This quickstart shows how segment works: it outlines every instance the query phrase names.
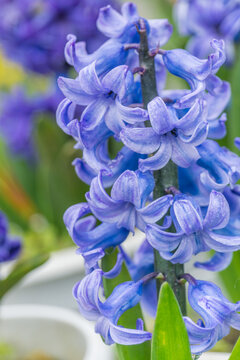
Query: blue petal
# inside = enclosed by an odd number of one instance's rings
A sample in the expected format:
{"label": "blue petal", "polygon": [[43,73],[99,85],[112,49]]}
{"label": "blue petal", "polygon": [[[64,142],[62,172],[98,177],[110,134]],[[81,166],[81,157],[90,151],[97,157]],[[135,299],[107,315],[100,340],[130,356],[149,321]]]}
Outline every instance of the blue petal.
{"label": "blue petal", "polygon": [[142,330],[126,329],[122,327],[114,325],[111,325],[110,329],[110,333],[113,340],[117,343],[125,345],[130,345],[139,344],[149,340],[151,340],[152,336],[149,332]]}
{"label": "blue petal", "polygon": [[149,119],[148,114],[146,110],[139,107],[131,107],[122,105],[118,98],[117,97],[116,102],[117,110],[122,120],[130,124],[134,124],[133,125],[139,122],[143,122]]}
{"label": "blue petal", "polygon": [[91,320],[97,320],[100,315],[99,307],[100,303],[98,296],[99,296],[99,290],[102,284],[102,270],[98,269],[88,275],[84,277],[81,281],[74,286],[73,291],[73,295],[77,302],[81,313],[86,319]]}
{"label": "blue petal", "polygon": [[238,236],[231,236],[221,235],[217,233],[213,232],[205,232],[207,236],[204,240],[208,246],[216,251],[221,252],[229,252],[236,251],[240,249],[240,237]]}
{"label": "blue petal", "polygon": [[193,236],[183,236],[180,243],[178,247],[174,253],[168,252],[160,252],[160,254],[164,259],[169,261],[173,263],[174,264],[180,263],[182,264],[188,262],[191,258],[193,254],[193,243],[194,239]]}
{"label": "blue petal", "polygon": [[57,109],[56,116],[57,123],[58,125],[66,134],[71,135],[72,135],[69,128],[69,123],[73,120],[76,106],[69,100],[65,98],[66,99],[62,100]]}
{"label": "blue petal", "polygon": [[141,203],[140,193],[138,183],[138,179],[136,173],[132,171],[127,170],[122,174],[121,174],[114,184],[111,191],[111,196],[114,200],[119,201],[131,202],[133,204],[137,207],[140,207]]}
{"label": "blue petal", "polygon": [[193,145],[184,143],[177,136],[177,139],[174,135],[170,135],[169,138],[171,140],[172,148],[172,156],[171,158],[174,163],[181,167],[189,167],[190,165],[198,160],[200,156],[197,150]]}
{"label": "blue petal", "polygon": [[156,151],[159,147],[160,143],[160,139],[159,135],[156,134],[152,128],[136,128],[132,129],[128,128],[126,128],[121,131],[120,136],[120,137],[122,141],[127,147],[136,152],[142,154],[148,154]]}
{"label": "blue petal", "polygon": [[173,123],[172,118],[169,113],[167,107],[164,102],[160,97],[156,97],[151,101],[149,102],[147,107],[151,124],[153,129],[157,134],[162,135],[172,130],[174,126]]}
{"label": "blue petal", "polygon": [[92,95],[88,94],[82,89],[80,84],[78,78],[74,80],[75,79],[70,79],[62,77],[58,77],[58,85],[65,97],[72,101],[74,103],[80,105],[86,105],[90,103],[90,102],[94,100],[94,98]]}
{"label": "blue petal", "polygon": [[210,195],[209,205],[208,208],[207,213],[203,222],[204,227],[208,229],[219,229],[223,228],[228,224],[230,215],[230,211],[228,203],[224,196],[219,192],[217,192],[213,190]]}
{"label": "blue petal", "polygon": [[167,19],[154,19],[152,20],[148,20],[149,26],[150,24],[149,44],[151,48],[153,48],[160,45],[161,47],[167,43],[171,36],[172,35],[173,27],[168,21]]}
{"label": "blue petal", "polygon": [[203,269],[210,271],[216,271],[218,272],[223,270],[229,266],[232,260],[233,253],[229,252],[228,253],[224,253],[216,252],[210,260],[203,262],[195,262],[194,265],[195,267]]}
{"label": "blue petal", "polygon": [[97,28],[106,36],[112,38],[116,38],[120,36],[123,32],[127,23],[127,22],[122,15],[120,15],[117,11],[113,9],[111,5],[108,5],[100,9],[99,14],[97,21]]}
{"label": "blue petal", "polygon": [[169,141],[169,138],[165,136],[161,136],[160,141],[160,146],[158,150],[154,155],[149,157],[146,159],[140,159],[139,162],[139,169],[144,172],[150,170],[158,170],[164,167],[169,161],[172,155],[172,148],[171,141]]}
{"label": "blue petal", "polygon": [[161,252],[162,251],[172,251],[176,249],[182,239],[183,233],[172,233],[163,231],[160,226],[156,225],[150,225],[150,224],[146,226],[145,234],[146,233],[147,240],[151,245],[154,248]]}
{"label": "blue petal", "polygon": [[82,91],[90,95],[96,96],[100,95],[105,92],[104,86],[101,82],[97,74],[96,69],[96,61],[94,61],[94,62],[87,66],[82,69],[79,73],[78,79],[79,83],[81,86]]}
{"label": "blue petal", "polygon": [[150,204],[143,208],[138,210],[138,212],[146,223],[154,223],[161,219],[167,212],[169,208],[171,205],[173,197],[172,195],[166,195],[150,203]]}
{"label": "blue petal", "polygon": [[107,100],[101,97],[93,102],[85,108],[82,114],[80,124],[81,138],[84,145],[87,149],[91,149],[100,142],[104,140],[112,134],[105,124],[104,116],[108,108],[108,104]]}
{"label": "blue petal", "polygon": [[177,221],[180,226],[181,229],[188,235],[202,230],[203,228],[202,219],[200,214],[198,213],[193,205],[190,200],[186,199],[180,199],[175,201],[174,200],[173,207],[174,214],[175,216]]}

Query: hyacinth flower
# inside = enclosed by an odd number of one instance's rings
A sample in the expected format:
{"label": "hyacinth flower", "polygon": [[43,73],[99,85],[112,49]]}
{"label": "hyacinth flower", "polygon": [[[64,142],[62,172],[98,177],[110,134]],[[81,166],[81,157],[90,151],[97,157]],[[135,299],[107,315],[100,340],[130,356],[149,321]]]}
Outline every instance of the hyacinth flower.
{"label": "hyacinth flower", "polygon": [[240,177],[240,158],[234,153],[224,147],[220,147],[218,143],[212,140],[207,140],[197,148],[200,156],[198,161],[187,169],[179,168],[179,182],[181,191],[193,196],[198,201],[201,206],[207,206],[209,195],[212,189],[219,191],[223,191],[229,184],[232,189]]}
{"label": "hyacinth flower", "polygon": [[147,239],[152,246],[159,251],[162,257],[174,263],[183,263],[189,261],[192,256],[197,254],[202,251],[207,251],[213,248],[216,252],[225,253],[227,255],[215,256],[214,260],[217,266],[224,267],[225,261],[228,266],[231,259],[228,253],[240,249],[240,236],[227,236],[219,231],[225,228],[229,221],[230,211],[228,203],[224,196],[220,193],[213,190],[210,195],[209,205],[206,211],[205,217],[203,218],[201,210],[197,203],[191,198],[185,195],[180,194],[175,196],[173,204],[170,211],[176,229],[175,233],[163,231],[158,225],[147,224],[146,233]]}
{"label": "hyacinth flower", "polygon": [[239,20],[240,16],[240,9],[239,2],[234,0],[217,0],[209,2],[210,1],[194,0],[178,0],[175,5],[174,12],[180,34],[185,36],[189,34],[190,38],[187,45],[187,49],[196,56],[200,58],[206,57],[210,51],[210,41],[214,38],[224,40],[226,45],[227,63],[230,64],[233,62],[235,53],[234,44],[239,38],[240,28],[240,24]]}
{"label": "hyacinth flower", "polygon": [[[138,57],[135,52],[136,44],[139,44],[140,38],[136,26],[140,18],[138,14],[136,5],[132,3],[128,2],[122,5],[121,14],[115,10],[109,5],[101,9],[99,15],[97,22],[98,29],[106,36],[110,38],[97,50],[91,54],[88,54],[86,50],[86,44],[83,42],[77,42],[77,37],[74,35],[69,35],[65,50],[65,56],[67,63],[73,66],[77,72],[86,66],[96,61],[96,67],[98,74],[103,74],[115,67],[124,64],[135,67],[138,63]],[[162,47],[169,39],[172,33],[172,27],[166,19],[160,19],[158,20],[145,20],[150,42],[152,49],[160,43]],[[135,46],[127,46],[130,44],[135,44]]]}
{"label": "hyacinth flower", "polygon": [[[95,53],[89,54],[84,50],[84,43],[76,43],[76,37],[70,35],[65,49],[66,60],[79,73],[75,80],[60,78],[60,86],[66,98],[59,106],[57,116],[59,126],[76,140],[76,147],[82,151],[82,158],[74,161],[77,175],[91,186],[86,195],[87,203],[75,205],[66,211],[64,218],[69,233],[85,260],[87,277],[75,286],[74,295],[79,304],[80,310],[86,318],[97,321],[95,330],[101,334],[107,344],[141,344],[143,325],[133,330],[135,339],[123,334],[129,334],[129,327],[134,328],[140,309],[128,313],[131,327],[119,315],[118,309],[127,309],[140,302],[154,317],[156,313],[158,288],[163,280],[171,284],[182,311],[186,315],[184,284],[182,279],[186,277],[183,264],[201,252],[216,251],[211,259],[195,265],[206,270],[220,271],[230,264],[233,252],[240,249],[240,238],[237,221],[238,197],[236,183],[238,179],[238,160],[210,139],[220,139],[226,134],[224,109],[228,105],[231,93],[229,85],[215,75],[225,60],[224,42],[220,40],[212,40],[213,51],[207,59],[202,60],[181,49],[164,50],[160,47],[169,36],[169,28],[163,37],[163,21],[150,22],[138,16],[135,4],[125,3],[120,14],[108,6],[102,9],[97,22],[100,30],[110,38]],[[125,238],[131,232],[135,235],[135,227],[145,233],[146,239],[132,258],[125,252]],[[182,90],[164,90],[164,75],[166,71],[185,80],[189,86]],[[124,145],[113,160],[108,148],[112,139],[122,141]],[[149,360],[152,356],[142,343],[138,350],[139,359]],[[125,346],[123,358],[134,358],[134,348]],[[220,338],[220,329],[215,326],[210,335]],[[101,99],[100,109],[92,111],[90,106]],[[78,106],[85,106],[82,117],[77,116]],[[189,330],[189,338],[192,345],[202,345],[192,341],[192,334]],[[107,77],[111,85],[106,87],[103,83]],[[100,287],[107,298],[104,303]],[[114,332],[119,325],[122,333]],[[202,350],[208,349],[203,340]],[[97,219],[102,223],[96,226]],[[210,346],[216,343],[212,340]]]}
{"label": "hyacinth flower", "polygon": [[119,228],[114,224],[103,223],[97,226],[96,225],[96,220],[94,216],[90,215],[91,211],[89,205],[86,203],[82,203],[71,206],[65,213],[63,219],[70,236],[74,242],[78,247],[78,253],[84,257],[86,264],[89,268],[94,268],[97,263],[104,255],[104,250],[112,246],[116,246],[120,244],[125,240],[129,233],[129,231],[125,228]]}
{"label": "hyacinth flower", "polygon": [[107,148],[108,142],[106,141],[97,145],[92,149],[83,148],[83,157],[75,159],[72,164],[74,165],[76,173],[81,180],[90,185],[91,181],[96,177],[102,169],[102,183],[104,187],[111,187],[116,180],[126,168],[134,171],[138,169],[138,164],[139,158],[144,157],[140,154],[136,153],[132,151],[126,147],[123,147],[118,153],[115,159],[110,159]]}
{"label": "hyacinth flower", "polygon": [[[76,80],[59,77],[58,82],[59,86],[63,93],[69,101],[64,100],[58,111],[57,118],[59,119],[58,123],[64,131],[67,125],[67,130],[72,127],[71,123],[74,119],[67,120],[71,106],[70,101],[75,104],[80,105],[87,105],[81,116],[79,127],[79,140],[83,143],[86,148],[90,149],[99,142],[99,138],[103,140],[109,137],[113,133],[118,135],[124,125],[123,119],[118,111],[117,100],[121,101],[126,96],[127,90],[131,87],[133,80],[133,76],[126,65],[122,65],[117,67],[112,70],[106,75],[102,77],[98,76],[96,71],[95,62],[81,70]],[[145,109],[137,108],[139,116],[147,117]],[[136,109],[129,109],[129,117]],[[61,125],[63,119],[63,125]]]}
{"label": "hyacinth flower", "polygon": [[143,171],[160,169],[166,165],[170,159],[179,166],[183,167],[187,167],[198,159],[199,155],[196,146],[200,144],[206,139],[208,131],[208,125],[206,121],[202,121],[202,114],[204,114],[204,103],[197,99],[195,103],[182,118],[178,118],[176,110],[170,106],[168,108],[161,97],[157,97],[148,103],[148,111],[150,122],[152,127],[142,128],[126,128],[122,130],[120,135],[123,143],[133,151],[143,154],[148,154],[155,153],[153,156],[139,161],[139,169]]}
{"label": "hyacinth flower", "polygon": [[125,311],[134,306],[139,302],[142,294],[142,290],[143,284],[152,276],[144,278],[136,283],[131,281],[120,284],[116,287],[110,296],[103,302],[99,299],[99,294],[102,284],[102,277],[105,275],[101,269],[96,269],[84,278],[83,280],[76,284],[73,290],[73,294],[78,304],[81,314],[90,321],[96,321],[95,330],[98,333],[102,336],[106,344],[110,345],[116,342],[120,344],[127,345],[138,344],[151,339],[151,333],[143,330],[143,321],[140,319],[137,320],[136,329],[128,329],[118,325],[118,320]]}
{"label": "hyacinth flower", "polygon": [[101,177],[101,173],[92,181],[89,193],[86,193],[86,198],[93,213],[99,220],[109,223],[115,223],[119,228],[123,227],[134,233],[136,227],[141,230],[144,231],[146,224],[155,222],[162,218],[167,213],[172,201],[172,195],[166,195],[145,206],[148,199],[154,188],[154,179],[150,172],[143,173],[138,170],[135,172],[127,170],[114,182],[111,191],[111,197],[107,194],[102,185]]}
{"label": "hyacinth flower", "polygon": [[240,301],[235,304],[232,303],[224,297],[219,287],[211,282],[196,280],[187,274],[185,276],[189,283],[188,292],[188,299],[191,307],[203,318],[198,320],[196,325],[190,318],[186,317],[184,319],[187,329],[191,346],[192,353],[196,354],[200,354],[212,348],[216,343],[230,332],[230,327],[240,330],[240,314],[237,313],[240,311]]}
{"label": "hyacinth flower", "polygon": [[180,108],[185,108],[192,103],[195,98],[200,95],[203,90],[208,90],[212,88],[214,82],[216,82],[215,78],[212,76],[215,75],[226,59],[225,54],[224,42],[222,40],[218,40],[214,39],[211,43],[211,47],[213,48],[214,52],[206,59],[202,60],[192,55],[187,51],[182,49],[178,49],[166,51],[162,50],[162,55],[164,63],[168,71],[176,76],[183,78],[189,85],[191,90],[188,94],[184,96],[178,101],[176,105]]}
{"label": "hyacinth flower", "polygon": [[0,213],[0,263],[12,260],[19,256],[22,247],[20,239],[16,237],[9,236],[8,233],[8,222],[6,217],[1,211]]}

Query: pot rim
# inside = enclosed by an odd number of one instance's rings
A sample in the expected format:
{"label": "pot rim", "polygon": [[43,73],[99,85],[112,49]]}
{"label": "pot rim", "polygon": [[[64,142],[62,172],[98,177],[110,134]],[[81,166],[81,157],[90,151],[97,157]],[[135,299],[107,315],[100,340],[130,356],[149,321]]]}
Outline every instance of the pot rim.
{"label": "pot rim", "polygon": [[110,347],[104,344],[99,335],[95,334],[93,325],[79,314],[76,311],[60,307],[55,306],[32,304],[20,304],[18,305],[5,305],[1,306],[0,318],[7,320],[10,319],[28,319],[32,318],[39,319],[46,319],[58,321],[72,326],[78,330],[84,335],[84,339],[86,343],[86,352],[84,356],[83,360],[89,360],[98,359],[111,360],[112,358],[111,356],[112,352]]}

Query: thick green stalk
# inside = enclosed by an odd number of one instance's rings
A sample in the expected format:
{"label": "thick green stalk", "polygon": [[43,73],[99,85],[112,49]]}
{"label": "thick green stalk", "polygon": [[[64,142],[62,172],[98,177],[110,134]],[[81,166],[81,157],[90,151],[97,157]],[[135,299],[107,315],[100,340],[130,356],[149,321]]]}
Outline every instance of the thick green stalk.
{"label": "thick green stalk", "polygon": [[[143,73],[141,77],[141,82],[143,101],[144,107],[146,108],[148,103],[157,96],[156,79],[155,72],[154,57],[149,53],[148,40],[144,20],[140,20],[140,27],[139,31],[140,37],[139,60],[140,67],[143,68]],[[175,294],[180,306],[183,315],[186,315],[186,303],[185,286],[178,279],[180,274],[184,274],[184,266],[180,264],[174,264],[161,258],[158,251],[155,251],[155,271],[163,274],[168,282],[171,286]],[[154,194],[154,200],[166,194],[166,190],[170,187],[178,188],[178,170],[176,165],[170,161],[163,169],[154,172],[155,185]],[[162,286],[160,280],[158,283],[158,287]],[[171,227],[168,231],[172,231]]]}

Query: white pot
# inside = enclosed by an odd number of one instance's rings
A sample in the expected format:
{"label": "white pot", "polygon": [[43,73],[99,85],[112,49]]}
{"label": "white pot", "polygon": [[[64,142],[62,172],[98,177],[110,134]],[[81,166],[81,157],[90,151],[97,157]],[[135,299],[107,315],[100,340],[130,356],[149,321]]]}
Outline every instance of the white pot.
{"label": "white pot", "polygon": [[93,327],[89,322],[81,317],[77,312],[56,307],[41,305],[10,305],[1,307],[0,326],[0,336],[1,342],[6,342],[13,345],[17,352],[17,356],[25,356],[32,352],[40,351],[48,355],[58,359],[71,360],[112,360],[112,349],[103,343],[99,335],[95,334]]}
{"label": "white pot", "polygon": [[204,353],[200,358],[199,360],[228,360],[230,356],[231,355],[227,353],[213,352],[207,352],[209,353]]}

